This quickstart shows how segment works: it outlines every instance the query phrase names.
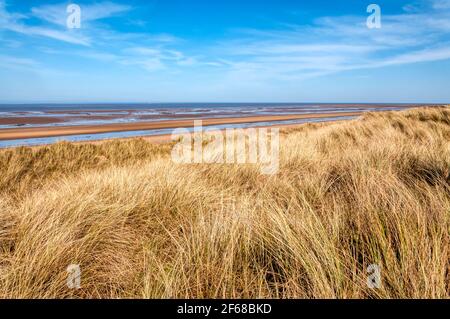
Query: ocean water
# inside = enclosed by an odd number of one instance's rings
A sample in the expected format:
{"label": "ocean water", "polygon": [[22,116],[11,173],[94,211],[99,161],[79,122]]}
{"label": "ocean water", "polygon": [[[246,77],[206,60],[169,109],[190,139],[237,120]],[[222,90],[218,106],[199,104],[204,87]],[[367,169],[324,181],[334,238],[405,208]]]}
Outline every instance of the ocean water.
{"label": "ocean water", "polygon": [[430,104],[410,104],[388,103],[205,103],[200,103],[109,103],[99,104],[101,103],[55,104],[0,104],[0,111],[9,111],[13,112],[18,111],[42,112],[51,111],[78,110],[108,110],[121,111],[131,109],[137,110],[158,109],[186,109],[193,110],[231,108],[241,108],[245,109],[260,108],[292,108],[296,109],[307,108],[325,108],[348,107],[358,107],[362,108],[369,107],[383,106],[396,108],[397,107],[407,107],[425,105]]}
{"label": "ocean water", "polygon": [[381,109],[397,110],[410,106],[402,104],[336,104],[268,103],[201,103],[169,104],[153,103],[151,104],[0,104],[0,129],[19,127],[63,126],[78,125],[100,125],[118,123],[126,123],[144,121],[157,121],[175,119],[236,117],[268,115],[281,115],[302,114],[377,111]]}

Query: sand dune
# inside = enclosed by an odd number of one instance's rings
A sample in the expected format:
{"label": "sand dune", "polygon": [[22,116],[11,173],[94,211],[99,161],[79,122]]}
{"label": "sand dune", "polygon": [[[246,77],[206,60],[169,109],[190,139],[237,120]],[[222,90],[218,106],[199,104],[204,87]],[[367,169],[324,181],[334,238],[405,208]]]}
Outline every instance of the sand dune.
{"label": "sand dune", "polygon": [[[16,148],[0,151],[0,298],[321,298],[449,298],[450,210],[450,110],[426,108],[399,112],[366,113],[357,120],[305,125],[283,131],[280,135],[279,172],[274,175],[262,175],[259,164],[215,163],[177,164],[171,158],[172,144],[157,145],[138,138],[97,143],[59,143],[38,148]],[[81,289],[73,289],[67,285],[69,265],[79,265]],[[372,265],[380,266],[380,286],[375,289],[368,286],[368,268]],[[210,149],[206,155],[215,153],[217,149]]]}

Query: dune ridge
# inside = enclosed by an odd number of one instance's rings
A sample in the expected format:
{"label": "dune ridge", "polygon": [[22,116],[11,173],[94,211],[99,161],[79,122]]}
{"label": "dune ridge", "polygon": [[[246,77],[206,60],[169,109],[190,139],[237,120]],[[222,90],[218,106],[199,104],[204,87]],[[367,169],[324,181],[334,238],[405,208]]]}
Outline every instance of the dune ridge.
{"label": "dune ridge", "polygon": [[[21,147],[0,152],[0,298],[339,298],[449,298],[450,291],[450,107],[363,114],[360,118],[346,122],[307,124],[281,131],[280,171],[274,176],[261,175],[258,165],[197,164],[175,165],[170,158],[172,143],[156,145],[142,139],[80,144],[63,143],[37,148]],[[67,266],[79,263],[81,272],[81,289],[71,289],[66,286]],[[382,284],[377,290],[367,287],[367,267],[371,264],[380,264]]]}

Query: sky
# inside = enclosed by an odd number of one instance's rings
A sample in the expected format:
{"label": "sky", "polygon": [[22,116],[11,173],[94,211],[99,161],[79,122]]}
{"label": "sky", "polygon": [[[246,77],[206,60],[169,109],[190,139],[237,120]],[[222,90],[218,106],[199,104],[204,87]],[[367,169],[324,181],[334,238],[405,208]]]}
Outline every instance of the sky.
{"label": "sky", "polygon": [[[270,0],[206,0],[92,1],[0,0],[0,103],[26,103],[233,102],[424,103],[450,103],[450,0],[348,0],[342,1]],[[379,5],[381,12],[381,28],[367,28],[368,6],[373,3]],[[67,6],[74,3],[80,7],[80,28],[69,28]]]}

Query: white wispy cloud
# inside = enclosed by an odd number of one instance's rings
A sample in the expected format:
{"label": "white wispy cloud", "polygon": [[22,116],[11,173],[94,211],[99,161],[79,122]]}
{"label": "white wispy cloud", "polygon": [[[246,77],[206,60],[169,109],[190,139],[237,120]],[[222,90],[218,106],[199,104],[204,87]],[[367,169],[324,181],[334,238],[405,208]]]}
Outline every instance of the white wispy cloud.
{"label": "white wispy cloud", "polygon": [[[75,30],[70,30],[66,28],[67,11],[66,13],[67,3],[49,4],[33,7],[25,14],[8,11],[4,0],[0,0],[0,28],[13,32],[32,37],[43,37],[68,43],[92,48],[88,50],[75,50],[68,52],[64,50],[51,49],[47,46],[38,49],[42,52],[48,54],[70,55],[98,61],[111,62],[122,65],[139,67],[151,72],[164,69],[174,65],[181,66],[187,66],[195,64],[195,58],[186,56],[180,51],[164,47],[181,41],[178,37],[166,33],[154,34],[121,32],[110,27],[98,20],[114,17],[119,17],[135,8],[131,6],[107,1],[81,5],[81,12],[82,28]],[[41,20],[40,26],[27,24],[30,18]],[[148,44],[153,44],[155,48],[150,48]]]}
{"label": "white wispy cloud", "polygon": [[[90,46],[94,40],[97,41],[103,37],[106,41],[111,38],[121,36],[113,31],[98,29],[93,24],[95,21],[120,15],[132,9],[132,7],[127,5],[118,4],[111,2],[102,2],[83,5],[81,10],[82,22],[82,28],[78,30],[69,29],[66,27],[67,13],[67,3],[44,5],[31,8],[31,12],[27,14],[16,13],[8,11],[4,0],[0,0],[0,28],[29,36],[39,36],[61,41],[72,44],[86,46]],[[33,17],[47,23],[47,26],[35,26],[27,24],[27,19]]]}
{"label": "white wispy cloud", "polygon": [[124,49],[121,54],[116,56],[116,62],[125,65],[137,66],[151,72],[158,71],[164,69],[169,69],[175,66],[184,67],[192,66],[198,63],[196,57],[187,56],[182,52],[178,50],[164,48],[160,46],[161,47],[132,47]]}
{"label": "white wispy cloud", "polygon": [[67,72],[47,67],[35,59],[19,57],[1,54],[0,55],[0,69],[5,69],[23,72],[42,75],[49,76],[63,76],[74,75]]}
{"label": "white wispy cloud", "polygon": [[[216,42],[187,43],[171,34],[154,34],[121,32],[108,26],[102,19],[121,16],[135,9],[131,6],[105,1],[82,6],[82,30],[66,30],[65,25],[67,16],[65,3],[38,6],[31,8],[30,12],[25,14],[8,11],[4,0],[0,0],[0,27],[10,31],[30,36],[43,37],[86,47],[82,49],[68,52],[58,52],[54,49],[52,54],[70,54],[83,58],[126,66],[141,68],[150,72],[179,69],[190,67],[204,67],[204,73],[222,71],[225,79],[254,81],[295,80],[360,69],[372,69],[392,66],[450,59],[449,43],[450,25],[450,0],[418,0],[403,7],[404,13],[392,15],[382,13],[382,29],[367,29],[366,24],[367,15],[364,9],[359,16],[319,17],[309,25],[281,24],[276,30],[244,29],[232,29],[230,39]],[[41,20],[42,25],[28,25],[28,17]],[[190,50],[185,50],[184,46],[188,46]]]}
{"label": "white wispy cloud", "polygon": [[90,45],[90,39],[87,37],[79,33],[71,32],[67,30],[58,30],[50,28],[38,26],[29,26],[24,22],[27,18],[27,16],[23,14],[8,12],[4,1],[0,0],[0,29],[2,29],[26,35],[31,36],[36,36],[45,37],[73,44],[88,46]]}
{"label": "white wispy cloud", "polygon": [[104,63],[113,63],[117,65],[138,67],[149,72],[153,72],[163,70],[172,69],[177,66],[184,67],[192,66],[198,63],[197,59],[194,57],[187,56],[180,51],[162,48],[140,47],[132,47],[121,50],[114,53],[90,49],[88,50],[73,50],[69,51],[63,50],[57,50],[47,47],[40,47],[39,50],[46,54],[73,56],[73,57],[89,59]]}
{"label": "white wispy cloud", "polygon": [[142,59],[128,58],[123,58],[119,60],[119,63],[126,66],[137,66],[146,70],[146,71],[153,72],[165,69],[167,68],[165,64],[163,64],[161,60],[156,58],[146,58]]}
{"label": "white wispy cloud", "polygon": [[32,59],[26,58],[21,58],[10,56],[4,55],[0,55],[0,67],[3,68],[23,69],[27,70],[34,67],[38,66],[38,62]]}
{"label": "white wispy cloud", "polygon": [[432,1],[434,9],[449,9],[450,7],[450,0],[434,0]]}
{"label": "white wispy cloud", "polygon": [[408,8],[401,14],[394,15],[382,14],[382,29],[367,29],[366,24],[366,16],[319,17],[311,25],[284,25],[276,30],[241,29],[236,31],[236,39],[222,42],[211,48],[209,52],[218,57],[216,61],[233,80],[237,78],[259,81],[270,80],[295,80],[360,69],[371,69],[399,65],[450,59],[449,53],[450,9],[447,5],[450,1],[438,0],[426,0],[419,11]]}

